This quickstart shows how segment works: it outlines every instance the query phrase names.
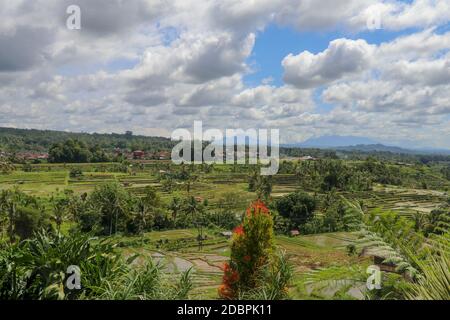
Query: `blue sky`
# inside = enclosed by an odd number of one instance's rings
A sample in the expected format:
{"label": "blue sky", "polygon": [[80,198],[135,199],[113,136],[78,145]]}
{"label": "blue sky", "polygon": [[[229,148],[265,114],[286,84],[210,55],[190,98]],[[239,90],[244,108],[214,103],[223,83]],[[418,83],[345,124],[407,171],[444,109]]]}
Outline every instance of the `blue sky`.
{"label": "blue sky", "polygon": [[[289,53],[296,54],[306,51],[316,54],[325,50],[331,41],[339,38],[358,39],[363,38],[370,44],[378,45],[384,42],[388,42],[398,37],[414,33],[416,30],[406,30],[394,32],[382,29],[378,30],[374,30],[358,33],[351,33],[347,31],[319,31],[299,32],[292,28],[278,26],[272,23],[261,32],[258,32],[255,45],[252,54],[248,59],[248,63],[251,67],[251,73],[245,75],[244,80],[245,84],[250,87],[255,87],[268,80],[270,84],[278,87],[283,85],[283,75],[284,71],[281,62]],[[314,100],[317,105],[317,112],[321,113],[325,113],[333,109],[333,105],[328,104],[322,101],[320,97],[324,88],[318,88],[314,94]]]}
{"label": "blue sky", "polygon": [[[316,54],[325,50],[331,41],[338,38],[359,39],[364,39],[370,44],[374,44],[378,45],[384,42],[388,42],[398,37],[414,33],[414,29],[398,31],[392,31],[383,29],[356,33],[352,33],[344,31],[320,31],[298,32],[294,28],[286,27],[281,27],[271,23],[264,31],[258,33],[253,51],[248,61],[254,72],[245,76],[244,80],[247,85],[252,86],[256,86],[260,84],[263,79],[273,78],[272,85],[281,86],[283,83],[283,70],[281,62],[289,53],[296,54],[305,51],[309,51]],[[448,25],[440,29],[441,33],[450,26]]]}

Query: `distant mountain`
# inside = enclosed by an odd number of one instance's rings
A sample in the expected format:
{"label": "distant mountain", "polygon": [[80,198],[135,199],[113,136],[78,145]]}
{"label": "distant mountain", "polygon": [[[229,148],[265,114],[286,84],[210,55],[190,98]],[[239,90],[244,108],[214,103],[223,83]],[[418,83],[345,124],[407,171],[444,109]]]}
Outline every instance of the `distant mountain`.
{"label": "distant mountain", "polygon": [[371,145],[378,144],[378,142],[366,137],[346,136],[321,136],[323,137],[313,138],[309,139],[301,143],[292,144],[288,146],[295,147],[322,148],[330,148],[350,146],[363,145]]}
{"label": "distant mountain", "polygon": [[323,136],[316,138],[312,138],[300,143],[284,145],[285,147],[302,148],[310,148],[329,149],[347,151],[351,151],[372,152],[376,151],[381,152],[388,152],[402,154],[433,154],[450,155],[450,150],[446,149],[422,148],[406,148],[395,146],[390,146],[384,145],[372,139],[366,137],[348,136]]}
{"label": "distant mountain", "polygon": [[415,151],[422,154],[424,153],[429,154],[435,154],[450,155],[450,150],[448,149],[427,148],[421,148],[419,149],[412,149]]}
{"label": "distant mountain", "polygon": [[422,151],[416,150],[407,149],[399,147],[393,146],[388,146],[381,144],[370,144],[368,145],[362,145],[348,146],[338,147],[334,148],[337,150],[354,151],[371,152],[375,151],[382,152],[400,153],[405,154],[416,154],[423,153]]}

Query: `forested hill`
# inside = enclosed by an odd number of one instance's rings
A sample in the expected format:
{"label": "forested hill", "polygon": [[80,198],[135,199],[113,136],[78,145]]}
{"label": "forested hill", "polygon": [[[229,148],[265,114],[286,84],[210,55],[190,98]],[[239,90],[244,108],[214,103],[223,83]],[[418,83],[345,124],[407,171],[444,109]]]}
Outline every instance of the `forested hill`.
{"label": "forested hill", "polygon": [[175,143],[168,138],[160,137],[152,137],[133,135],[131,131],[124,134],[118,134],[78,133],[59,131],[28,129],[0,128],[0,151],[15,152],[31,151],[42,152],[47,152],[53,144],[63,142],[69,139],[78,140],[83,142],[89,146],[98,146],[104,150],[110,150],[117,148],[135,150],[142,150],[152,152],[170,150]]}

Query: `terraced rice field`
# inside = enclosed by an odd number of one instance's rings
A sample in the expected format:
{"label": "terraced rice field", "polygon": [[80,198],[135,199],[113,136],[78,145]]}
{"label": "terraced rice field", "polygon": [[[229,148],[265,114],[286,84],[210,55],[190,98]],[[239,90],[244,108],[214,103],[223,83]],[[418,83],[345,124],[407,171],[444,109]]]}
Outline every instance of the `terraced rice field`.
{"label": "terraced rice field", "polygon": [[[223,263],[229,259],[229,240],[219,235],[219,230],[206,230],[207,240],[200,246],[197,240],[197,230],[173,230],[171,231],[156,231],[148,233],[143,236],[129,237],[121,236],[114,239],[125,256],[139,254],[139,258],[134,262],[141,264],[150,259],[163,264],[168,276],[193,268],[194,288],[190,298],[196,299],[217,298],[217,289],[221,281]],[[346,286],[345,281],[332,289],[329,285],[323,288],[313,287],[308,283],[308,277],[311,272],[319,273],[324,280],[336,278],[336,275],[351,275],[355,267],[365,268],[370,262],[366,259],[347,255],[346,246],[355,243],[356,237],[353,233],[341,232],[294,237],[280,236],[276,238],[277,247],[288,253],[295,270],[294,283],[290,289],[293,297],[300,299],[310,299],[326,296],[332,296],[338,289]],[[109,172],[101,165],[74,165],[82,168],[83,176],[76,178],[69,178],[69,171],[72,165],[39,167],[37,172],[23,172],[18,170],[6,175],[0,175],[0,189],[17,187],[28,193],[44,197],[65,189],[70,189],[77,193],[89,192],[99,185],[111,182],[118,182],[134,194],[141,195],[145,187],[151,186],[156,188],[164,201],[169,201],[174,195],[187,196],[187,191],[181,182],[173,192],[164,192],[158,178],[158,172],[163,164],[147,163],[144,169],[129,173]],[[429,213],[446,199],[447,194],[442,191],[404,188],[378,185],[373,191],[365,192],[341,193],[348,198],[362,200],[369,210],[379,208],[385,211],[394,211],[398,214],[408,217],[417,212]],[[247,174],[227,171],[218,171],[201,175],[191,188],[190,194],[208,199],[209,208],[220,208],[220,201],[227,195],[232,194],[233,201],[237,208],[245,209],[256,197],[255,193],[248,191]],[[297,190],[298,186],[297,176],[290,174],[279,174],[273,177],[272,197],[277,198]],[[361,290],[353,286],[348,292],[351,297],[358,298]]]}
{"label": "terraced rice field", "polygon": [[394,211],[398,214],[408,217],[417,212],[428,213],[437,208],[447,197],[445,192],[432,190],[410,189],[390,187],[377,187],[368,199],[368,207],[372,209],[375,208],[380,208],[386,211]]}
{"label": "terraced rice field", "polygon": [[[165,162],[146,163],[143,170],[139,170],[129,173],[108,172],[112,167],[107,164],[89,164],[33,166],[35,172],[25,172],[18,170],[6,175],[0,175],[0,189],[15,187],[33,195],[44,196],[66,189],[70,189],[77,193],[91,192],[98,185],[111,182],[118,182],[132,192],[138,195],[142,194],[145,187],[150,186],[155,187],[168,202],[174,195],[182,196],[186,194],[186,187],[179,182],[174,192],[164,192],[158,179],[159,168],[164,168]],[[409,189],[391,186],[383,186],[379,185],[374,187],[374,191],[364,192],[343,193],[347,198],[361,199],[369,209],[379,208],[383,210],[394,211],[401,215],[410,216],[416,212],[429,213],[445,200],[447,193],[442,191],[418,189]],[[221,168],[209,174],[202,174],[198,180],[191,186],[191,193],[208,200],[212,208],[218,207],[218,202],[227,194],[234,193],[236,206],[244,210],[250,201],[256,198],[255,193],[248,191],[247,174],[231,172],[229,168]],[[279,174],[273,177],[273,184],[272,197],[277,198],[297,190],[298,186],[297,177],[293,174]],[[69,170],[73,167],[78,167],[84,171],[83,177],[75,178],[69,178]],[[96,172],[102,170],[106,172]]]}
{"label": "terraced rice field", "polygon": [[67,171],[37,172],[27,172],[15,171],[6,175],[0,175],[0,189],[7,189],[17,187],[26,192],[29,193],[41,196],[45,196],[53,192],[63,189],[68,186],[68,173]]}
{"label": "terraced rice field", "polygon": [[[196,230],[188,230],[158,231],[145,234],[143,237],[118,237],[117,240],[125,256],[129,256],[139,253],[140,257],[134,262],[141,264],[150,258],[164,265],[164,269],[169,275],[179,273],[192,267],[194,288],[191,294],[191,299],[200,299],[217,298],[217,291],[223,274],[222,267],[229,257],[229,240],[210,230],[207,231],[208,239],[200,249],[196,239],[197,234]],[[309,272],[315,270],[330,270],[342,272],[349,270],[356,265],[367,266],[367,260],[356,257],[352,257],[347,254],[345,248],[349,243],[354,243],[356,237],[353,233],[341,232],[315,235],[301,236],[293,238],[284,236],[276,237],[276,243],[278,248],[287,252],[294,266],[295,274],[294,283],[290,289],[294,297],[301,298],[311,298],[308,294],[315,290],[309,289],[309,293],[304,283]],[[184,246],[169,250],[171,243],[182,242]]]}

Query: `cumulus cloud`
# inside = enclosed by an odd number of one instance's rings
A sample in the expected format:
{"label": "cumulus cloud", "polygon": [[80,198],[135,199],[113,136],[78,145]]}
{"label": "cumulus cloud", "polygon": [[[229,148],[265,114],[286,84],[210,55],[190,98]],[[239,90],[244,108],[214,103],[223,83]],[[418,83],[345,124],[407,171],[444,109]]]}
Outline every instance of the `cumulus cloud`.
{"label": "cumulus cloud", "polygon": [[367,44],[365,40],[338,39],[331,42],[328,48],[324,51],[315,55],[309,51],[305,51],[297,55],[290,54],[283,59],[282,63],[284,70],[284,81],[299,88],[311,88],[326,84],[350,74],[359,73],[366,70],[370,65],[372,59],[373,47]]}
{"label": "cumulus cloud", "polygon": [[48,53],[46,50],[52,39],[51,33],[46,28],[33,28],[26,26],[18,26],[17,28],[8,31],[4,33],[0,33],[0,72],[7,72],[22,71],[31,68],[37,64],[44,64]]}
{"label": "cumulus cloud", "polygon": [[254,34],[250,34],[242,38],[236,38],[226,32],[221,34],[206,34],[194,35],[188,34],[173,42],[170,47],[164,46],[152,47],[145,52],[142,61],[134,70],[127,72],[127,76],[140,82],[145,81],[150,85],[155,84],[163,84],[174,81],[202,83],[223,77],[231,76],[237,73],[245,71],[246,67],[245,60],[250,54],[254,44],[255,38]]}
{"label": "cumulus cloud", "polygon": [[[292,1],[284,2],[284,4],[276,14],[275,18],[278,23],[282,25],[289,25],[293,26],[298,30],[326,30],[338,27],[348,27],[353,18],[359,15],[371,5],[378,1],[368,0],[326,0],[322,1],[304,0],[302,1]],[[357,26],[359,28],[366,28],[365,23]]]}
{"label": "cumulus cloud", "polygon": [[404,84],[415,84],[432,86],[445,85],[450,83],[450,55],[442,59],[432,60],[419,60],[414,62],[402,60],[390,65],[386,66],[386,76],[396,80]]}
{"label": "cumulus cloud", "polygon": [[447,23],[450,21],[450,2],[446,1],[432,0],[416,0],[411,3],[407,3],[398,1],[393,6],[389,6],[387,12],[382,12],[381,18],[384,27],[389,29],[398,30],[415,27],[427,27],[439,25]]}
{"label": "cumulus cloud", "polygon": [[97,37],[111,36],[131,31],[133,28],[142,24],[150,24],[156,21],[156,19],[172,9],[169,1],[159,0],[129,0],[125,1],[119,0],[77,0],[76,3],[72,0],[56,1],[55,10],[59,17],[58,20],[64,28],[66,21],[66,17],[65,13],[68,6],[75,4],[80,7],[82,15],[82,23],[83,35],[91,35]]}

